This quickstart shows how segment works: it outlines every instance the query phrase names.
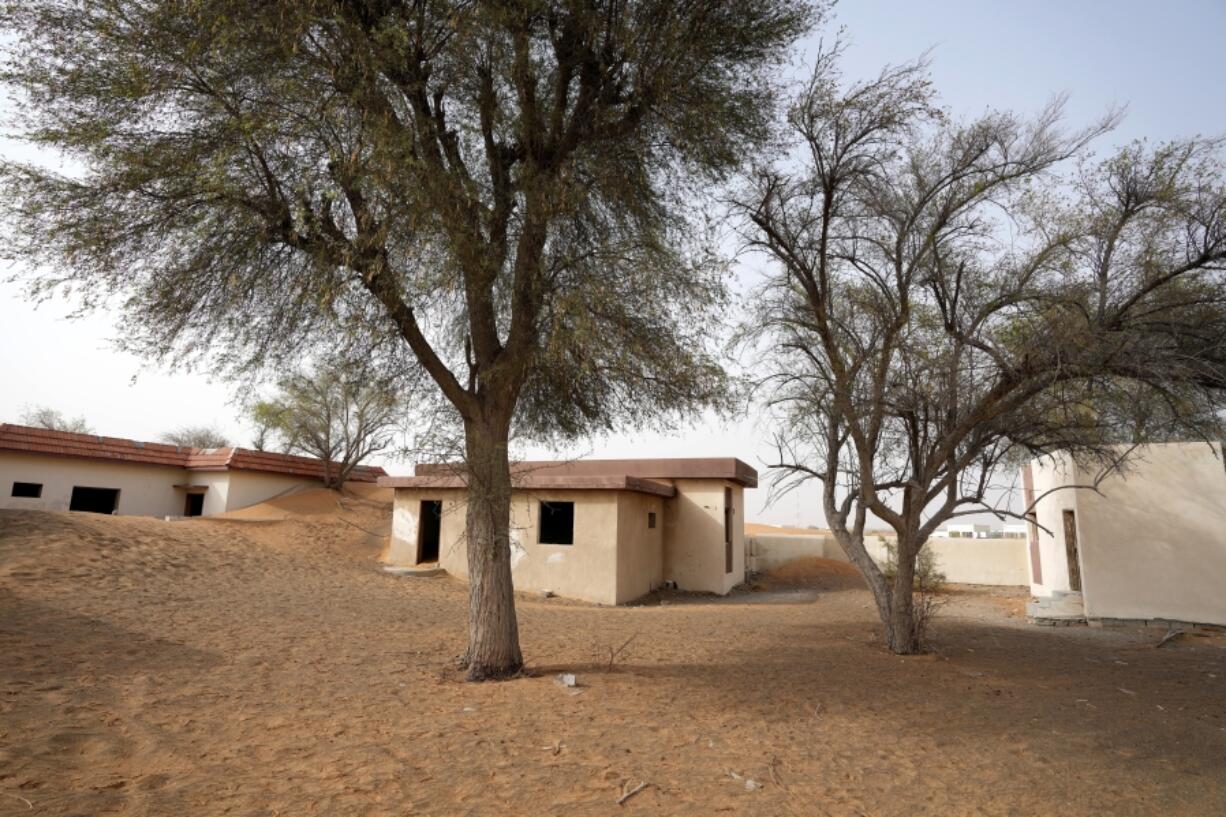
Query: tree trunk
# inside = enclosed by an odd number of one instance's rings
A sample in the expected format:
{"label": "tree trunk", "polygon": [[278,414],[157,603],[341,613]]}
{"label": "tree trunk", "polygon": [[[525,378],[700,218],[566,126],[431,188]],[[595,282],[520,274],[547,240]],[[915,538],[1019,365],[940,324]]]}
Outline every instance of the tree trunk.
{"label": "tree trunk", "polygon": [[920,652],[920,647],[915,618],[914,599],[914,581],[916,565],[917,549],[900,535],[897,546],[897,568],[892,587],[888,615],[883,617],[887,645],[891,651],[897,654],[914,654]]}
{"label": "tree trunk", "polygon": [[469,642],[466,656],[467,676],[470,681],[505,678],[518,673],[524,664],[519,644],[511,571],[509,534],[511,499],[511,482],[508,452],[509,423],[466,423],[466,445],[468,484],[468,501],[466,518],[469,585]]}

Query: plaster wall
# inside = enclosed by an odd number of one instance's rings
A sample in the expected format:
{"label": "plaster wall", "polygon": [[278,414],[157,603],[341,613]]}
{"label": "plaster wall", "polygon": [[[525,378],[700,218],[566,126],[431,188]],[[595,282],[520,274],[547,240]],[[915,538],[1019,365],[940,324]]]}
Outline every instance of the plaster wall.
{"label": "plaster wall", "polygon": [[[664,579],[674,581],[681,590],[727,594],[732,588],[745,582],[744,503],[743,487],[738,484],[724,480],[679,479],[673,481],[678,493],[664,502]],[[725,570],[724,508],[725,488],[731,488],[733,505],[732,532],[733,569],[730,573]]]}
{"label": "plaster wall", "polygon": [[816,557],[846,562],[850,561],[832,536],[793,534],[762,534],[746,537],[747,557],[747,568],[756,571],[765,571],[773,569],[800,558]]}
{"label": "plaster wall", "polygon": [[1038,500],[1035,510],[1036,524],[1032,526],[1029,535],[1037,539],[1039,575],[1030,570],[1031,594],[1037,596],[1049,596],[1058,591],[1070,592],[1070,574],[1063,533],[1063,511],[1072,510],[1080,522],[1079,503],[1081,491],[1059,488],[1063,486],[1077,484],[1081,478],[1077,468],[1067,457],[1052,457],[1030,462],[1034,496]]}
{"label": "plaster wall", "polygon": [[[116,489],[120,491],[117,512],[122,515],[183,516],[187,493],[176,485],[207,485],[202,511],[205,516],[241,508],[298,490],[323,487],[320,481],[285,475],[240,471],[190,471],[180,468],[139,463],[111,462],[76,458],[33,455],[14,452],[0,452],[0,508],[68,511],[74,486]],[[40,498],[12,497],[12,486],[15,481],[39,483],[43,486]]]}
{"label": "plaster wall", "polygon": [[[0,452],[0,508],[68,511],[73,486],[113,489],[119,489],[117,513],[125,515],[148,515],[153,516],[182,515],[185,507],[184,492],[172,486],[192,481],[188,472],[180,468],[141,464],[117,463],[60,457],[30,455],[14,452]],[[42,483],[42,494],[38,499],[12,497],[12,486],[15,481]]]}
{"label": "plaster wall", "polygon": [[[1173,443],[1149,446],[1139,451],[1132,465],[1124,474],[1111,476],[1099,485],[1099,492],[1082,489],[1060,491],[1040,501],[1054,509],[1075,509],[1085,612],[1088,618],[1163,619],[1226,625],[1226,473],[1220,444]],[[1051,533],[1040,532],[1040,541],[1049,540],[1053,546],[1040,552],[1056,564],[1054,580],[1048,578],[1048,561],[1043,562],[1044,590],[1067,580],[1064,536],[1063,521],[1041,514],[1039,519],[1052,518]],[[1094,474],[1063,461],[1063,474],[1072,484],[1092,482]]]}
{"label": "plaster wall", "polygon": [[[631,537],[624,569],[619,566],[618,537],[622,491],[514,491],[511,506],[511,562],[513,583],[517,591],[548,590],[565,597],[603,604],[616,604],[619,600],[618,585],[623,569],[627,577],[639,578],[652,572],[649,566],[640,565],[637,559],[651,551],[641,536]],[[440,566],[455,577],[468,578],[465,529],[466,493],[461,489],[397,489],[393,504],[393,529],[387,560],[392,565],[416,565],[420,503],[424,500],[442,500],[443,511],[440,529]],[[574,503],[573,545],[539,543],[539,510],[541,501],[566,501]],[[627,518],[639,508],[627,509]]]}
{"label": "plaster wall", "polygon": [[[302,477],[253,471],[231,470],[220,474],[224,477],[228,477],[228,488],[225,493],[225,510],[235,510],[298,491],[323,488],[322,481]],[[202,477],[211,472],[192,472],[190,481],[195,484],[202,484]],[[206,494],[206,515],[210,512]],[[209,493],[214,490],[210,486]]]}
{"label": "plaster wall", "polygon": [[[664,577],[664,501],[662,497],[632,492],[618,492],[616,496],[618,507],[617,538],[618,538],[616,603],[620,604],[632,601],[660,587]],[[655,528],[649,526],[650,514],[655,514]]]}
{"label": "plaster wall", "polygon": [[[1025,586],[1030,582],[1026,539],[997,537],[993,538],[931,537],[923,548],[932,552],[936,566],[949,583],[1007,586]],[[879,566],[884,565],[887,559],[886,539],[879,536],[866,536],[866,548],[873,559]]]}
{"label": "plaster wall", "polygon": [[[692,480],[678,486],[679,496],[671,499],[629,491],[514,491],[511,510],[511,559],[513,583],[518,591],[549,590],[561,596],[604,604],[625,604],[659,587],[669,575],[669,561],[681,589],[724,593],[744,581],[743,494],[738,485],[715,480]],[[439,566],[453,575],[467,579],[465,520],[467,495],[463,489],[395,488],[392,533],[386,559],[393,566],[417,565],[420,506],[425,499],[442,501]],[[539,543],[539,502],[574,501],[574,545],[552,545]],[[733,546],[734,568],[731,574],[724,573],[723,485],[734,487]],[[656,528],[649,527],[649,513],[656,513]]]}

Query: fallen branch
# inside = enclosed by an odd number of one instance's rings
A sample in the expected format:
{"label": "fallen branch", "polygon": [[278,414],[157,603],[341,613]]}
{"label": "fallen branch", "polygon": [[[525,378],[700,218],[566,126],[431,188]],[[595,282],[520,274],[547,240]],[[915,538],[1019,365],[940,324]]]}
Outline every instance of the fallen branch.
{"label": "fallen branch", "polygon": [[637,632],[633,634],[615,650],[610,648],[609,660],[607,669],[611,671],[617,658],[637,637],[638,633]]}
{"label": "fallen branch", "polygon": [[33,806],[31,802],[27,799],[21,796],[9,793],[5,793],[4,792],[5,796],[13,798],[21,801],[27,805],[28,810],[33,810]]}
{"label": "fallen branch", "polygon": [[646,788],[649,784],[645,781],[643,781],[634,788],[622,795],[616,802],[617,805],[621,805],[632,797]]}
{"label": "fallen branch", "polygon": [[1169,642],[1180,636],[1185,634],[1185,631],[1180,629],[1172,629],[1165,634],[1154,646],[1155,649],[1160,648]]}

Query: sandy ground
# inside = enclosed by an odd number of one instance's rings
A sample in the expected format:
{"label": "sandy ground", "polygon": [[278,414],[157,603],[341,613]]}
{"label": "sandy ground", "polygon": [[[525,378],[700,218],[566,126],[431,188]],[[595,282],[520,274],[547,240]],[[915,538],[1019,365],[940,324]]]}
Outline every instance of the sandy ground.
{"label": "sandy ground", "polygon": [[816,536],[827,535],[828,531],[818,528],[794,527],[752,522],[745,522],[745,536],[768,535],[801,535]]}
{"label": "sandy ground", "polygon": [[[878,647],[869,599],[854,577],[817,562],[794,567],[724,601],[682,596],[618,610],[525,596],[519,607],[523,642],[533,675],[502,684],[466,685],[446,665],[463,647],[465,592],[455,580],[387,576],[376,564],[388,510],[371,499],[298,498],[229,519],[177,521],[0,511],[0,815],[497,815],[1037,815],[1226,815],[1226,644],[1219,638],[1183,637],[1157,650],[1158,631],[1037,628],[1024,623],[1020,594],[967,589],[951,594],[935,629],[935,654],[913,658],[894,657]],[[580,687],[568,690],[553,680],[560,671],[576,672]],[[649,784],[619,807],[615,801],[642,782]]]}

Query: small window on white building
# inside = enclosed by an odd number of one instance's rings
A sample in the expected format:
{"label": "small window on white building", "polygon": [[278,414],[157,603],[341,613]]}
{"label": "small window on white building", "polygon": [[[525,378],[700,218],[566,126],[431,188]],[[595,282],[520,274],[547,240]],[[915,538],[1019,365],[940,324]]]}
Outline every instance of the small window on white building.
{"label": "small window on white building", "polygon": [[13,482],[12,487],[11,496],[22,498],[40,498],[43,486],[41,483],[19,482]]}
{"label": "small window on white building", "polygon": [[540,510],[539,539],[540,544],[572,545],[574,538],[574,502],[554,502],[540,501]]}
{"label": "small window on white building", "polygon": [[655,529],[657,525],[657,518],[655,512],[648,512],[648,529]]}

